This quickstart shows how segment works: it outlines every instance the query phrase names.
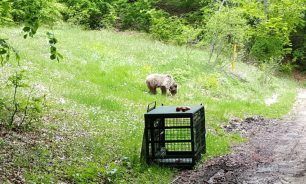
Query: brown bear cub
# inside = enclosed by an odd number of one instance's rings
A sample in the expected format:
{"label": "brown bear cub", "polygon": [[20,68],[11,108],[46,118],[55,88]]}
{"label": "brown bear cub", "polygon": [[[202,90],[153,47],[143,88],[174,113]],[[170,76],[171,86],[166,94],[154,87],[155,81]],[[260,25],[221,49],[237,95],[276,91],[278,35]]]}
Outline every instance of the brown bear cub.
{"label": "brown bear cub", "polygon": [[177,92],[178,87],[172,76],[167,74],[151,74],[147,76],[146,81],[147,86],[152,94],[156,94],[157,93],[156,89],[159,88],[160,88],[163,95],[165,95],[169,92],[172,94],[170,95],[175,95]]}

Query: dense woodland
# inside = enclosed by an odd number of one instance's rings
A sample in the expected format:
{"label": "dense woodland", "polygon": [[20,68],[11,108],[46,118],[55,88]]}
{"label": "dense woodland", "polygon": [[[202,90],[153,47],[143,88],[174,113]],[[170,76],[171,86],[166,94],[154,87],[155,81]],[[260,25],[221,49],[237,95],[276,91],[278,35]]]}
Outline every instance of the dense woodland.
{"label": "dense woodland", "polygon": [[[46,25],[51,27],[61,21],[68,22],[72,24],[80,25],[87,29],[114,29],[119,31],[130,30],[140,31],[149,33],[156,39],[171,43],[182,45],[186,44],[200,47],[209,48],[212,54],[233,56],[233,52],[238,52],[240,59],[245,61],[268,62],[274,62],[281,63],[281,70],[288,72],[297,67],[303,70],[305,69],[305,52],[306,48],[305,43],[305,0],[187,0],[183,1],[163,0],[71,0],[64,1],[60,0],[49,0],[45,1],[41,0],[21,0],[15,1],[9,0],[5,0],[0,2],[1,17],[0,24],[4,25],[15,24],[24,24],[29,26],[27,31],[31,29],[35,32],[39,25]],[[209,60],[218,62],[218,58]]]}

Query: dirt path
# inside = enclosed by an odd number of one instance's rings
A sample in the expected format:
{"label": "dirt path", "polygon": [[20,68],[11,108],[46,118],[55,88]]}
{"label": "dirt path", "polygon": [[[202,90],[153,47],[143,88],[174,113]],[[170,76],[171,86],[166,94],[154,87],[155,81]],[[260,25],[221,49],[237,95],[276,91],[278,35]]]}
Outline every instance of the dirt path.
{"label": "dirt path", "polygon": [[264,184],[306,184],[306,90],[300,90],[295,106],[290,114],[282,120],[267,120],[260,117],[249,118],[241,122],[230,122],[230,125],[225,128],[229,131],[235,131],[243,132],[243,135],[249,138],[249,142],[233,147],[234,152],[225,156],[216,158],[209,161],[195,170],[191,171],[182,171],[172,183],[219,183]]}

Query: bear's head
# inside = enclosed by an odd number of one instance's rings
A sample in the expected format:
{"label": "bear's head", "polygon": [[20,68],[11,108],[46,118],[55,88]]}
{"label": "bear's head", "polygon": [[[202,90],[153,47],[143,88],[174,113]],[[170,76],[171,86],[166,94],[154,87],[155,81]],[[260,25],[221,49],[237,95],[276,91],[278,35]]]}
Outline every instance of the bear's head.
{"label": "bear's head", "polygon": [[175,95],[177,93],[178,85],[175,83],[174,83],[170,86],[169,90],[172,95]]}

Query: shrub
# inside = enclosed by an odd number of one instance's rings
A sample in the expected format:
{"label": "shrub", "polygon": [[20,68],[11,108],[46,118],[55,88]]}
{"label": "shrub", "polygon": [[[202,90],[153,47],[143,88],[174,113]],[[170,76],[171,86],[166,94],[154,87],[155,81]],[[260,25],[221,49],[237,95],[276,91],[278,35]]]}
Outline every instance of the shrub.
{"label": "shrub", "polygon": [[[279,1],[271,2],[267,8],[266,14],[264,17],[260,17],[254,25],[253,28],[252,40],[251,45],[250,54],[257,59],[262,61],[269,60],[274,57],[281,57],[287,54],[292,52],[292,44],[290,39],[290,35],[296,31],[297,27],[303,23],[303,13],[305,10],[305,6],[303,6],[303,1],[299,0],[295,1],[285,0],[281,0]],[[260,9],[260,6],[256,7]],[[261,11],[257,10],[255,11]]]}
{"label": "shrub", "polygon": [[280,64],[281,58],[271,58],[271,59],[264,62],[259,63],[258,68],[262,71],[260,75],[259,75],[257,80],[261,83],[263,87],[269,85],[271,80],[272,80],[274,75],[280,70]]}
{"label": "shrub", "polygon": [[183,83],[187,81],[190,77],[192,73],[191,70],[186,68],[185,70],[184,70],[180,68],[174,68],[171,72],[171,73],[176,81],[179,83]]}
{"label": "shrub", "polygon": [[[6,39],[0,38],[0,81],[4,84],[0,86],[0,127],[4,126],[14,130],[21,128],[28,127],[32,122],[39,121],[42,114],[42,111],[45,105],[44,101],[46,95],[38,96],[35,87],[30,88],[25,79],[23,70],[19,63],[20,57],[17,51],[9,43]],[[40,22],[53,22],[53,19],[46,19],[45,15],[52,17],[47,13],[45,1],[32,1],[22,0],[12,2],[6,1],[7,7],[3,6],[3,3],[0,4],[0,9],[5,10],[11,14],[13,19],[17,22],[25,23],[25,27],[23,29],[25,39],[29,36],[33,37],[37,30]],[[63,57],[58,53],[55,45],[57,40],[52,33],[48,33],[51,57],[49,58],[58,60]],[[15,55],[16,64],[11,61],[11,55]],[[11,4],[13,8],[11,12],[10,12]],[[8,75],[12,76],[7,77]]]}
{"label": "shrub", "polygon": [[154,17],[153,19],[153,23],[150,29],[150,32],[153,36],[155,38],[163,41],[175,43],[180,45],[185,44],[189,42],[194,39],[197,32],[198,31],[191,26],[190,26],[185,23],[184,20],[174,16],[168,18],[164,16],[160,17]]}
{"label": "shrub", "polygon": [[279,57],[283,55],[283,44],[282,40],[276,37],[270,36],[268,35],[264,37],[255,37],[254,44],[253,42],[252,47],[250,51],[250,54],[257,59],[261,61],[264,61],[274,57]]}
{"label": "shrub", "polygon": [[30,127],[31,123],[39,121],[43,110],[45,106],[45,95],[38,93],[34,86],[30,88],[26,81],[24,75],[24,70],[17,71],[7,79],[7,86],[2,91],[12,90],[11,97],[3,94],[6,98],[0,99],[0,124],[12,129],[17,129]]}
{"label": "shrub", "polygon": [[292,74],[292,73],[297,67],[297,65],[290,63],[284,63],[279,66],[279,71],[285,74]]}
{"label": "shrub", "polygon": [[144,31],[148,32],[152,23],[152,18],[153,14],[151,14],[155,11],[152,6],[152,2],[150,1],[138,1],[131,3],[127,3],[127,1],[125,0],[119,0],[116,4],[116,8],[118,13],[118,17],[119,25],[117,25],[119,28],[124,30],[126,29],[130,29]]}
{"label": "shrub", "polygon": [[218,90],[221,85],[220,80],[220,76],[218,74],[212,73],[214,74],[202,75],[197,78],[197,82],[201,87],[202,88],[206,90],[210,90],[214,91]]}
{"label": "shrub", "polygon": [[1,25],[5,23],[11,22],[12,21],[11,18],[11,14],[10,14],[12,9],[11,8],[11,2],[7,0],[2,0],[4,1],[0,1],[0,25]]}
{"label": "shrub", "polygon": [[215,62],[219,61],[219,57],[221,54],[226,55],[233,55],[233,53],[238,51],[232,51],[234,46],[236,47],[243,48],[245,44],[249,38],[249,27],[247,23],[239,9],[224,7],[223,9],[215,13],[208,21],[205,27],[205,36],[202,42],[203,45],[210,45],[210,52],[209,61],[211,61],[214,54],[216,55],[214,60]]}
{"label": "shrub", "polygon": [[12,6],[12,10],[11,12],[12,18],[15,22],[22,23],[32,21],[33,18],[39,19],[40,23],[51,25],[55,24],[54,23],[62,18],[60,13],[58,9],[59,7],[58,3],[54,0],[19,0],[17,1],[13,1]]}
{"label": "shrub", "polygon": [[116,19],[116,15],[114,7],[108,2],[101,0],[70,0],[66,1],[61,1],[64,3],[68,6],[68,8],[67,12],[63,12],[64,18],[69,21],[74,22],[72,23],[83,25],[88,28],[93,29],[107,28],[112,26],[114,23]]}
{"label": "shrub", "polygon": [[[291,37],[293,51],[291,56],[293,61],[294,62],[299,65],[301,70],[306,70],[306,24],[303,25],[305,26],[301,26],[297,31],[298,32],[293,33]],[[306,21],[306,13],[304,16],[304,20]]]}

